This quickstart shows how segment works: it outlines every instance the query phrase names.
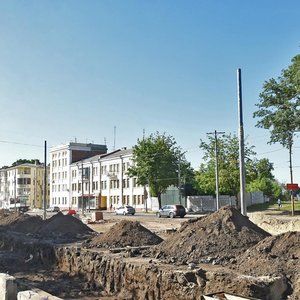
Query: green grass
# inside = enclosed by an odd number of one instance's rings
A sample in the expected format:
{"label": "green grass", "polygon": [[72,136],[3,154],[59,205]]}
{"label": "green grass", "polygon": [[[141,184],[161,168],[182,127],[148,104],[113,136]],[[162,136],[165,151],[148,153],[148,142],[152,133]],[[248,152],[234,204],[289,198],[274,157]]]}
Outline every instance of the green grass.
{"label": "green grass", "polygon": [[[260,204],[256,204],[251,206],[247,208],[247,211],[251,212],[269,210],[267,209],[274,210],[279,210],[277,202],[273,201],[271,202],[269,202]],[[283,211],[283,212],[292,210],[292,206],[291,201],[282,201],[282,206],[279,211]],[[294,201],[294,210],[296,211],[300,211],[300,202],[298,201]]]}

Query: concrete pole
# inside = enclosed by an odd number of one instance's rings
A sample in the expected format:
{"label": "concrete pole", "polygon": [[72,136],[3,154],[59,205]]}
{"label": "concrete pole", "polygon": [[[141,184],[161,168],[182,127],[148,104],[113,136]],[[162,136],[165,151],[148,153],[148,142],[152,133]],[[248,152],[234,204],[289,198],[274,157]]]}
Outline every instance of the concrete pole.
{"label": "concrete pole", "polygon": [[[289,144],[289,156],[290,178],[290,183],[293,184],[293,178],[292,161],[292,139],[290,139]],[[289,191],[291,192],[291,200],[292,212],[292,216],[294,216],[295,209],[295,205],[294,200],[293,191]]]}
{"label": "concrete pole", "polygon": [[218,211],[220,207],[219,196],[219,178],[218,161],[218,147],[217,143],[218,143],[217,135],[217,131],[215,129],[215,161],[216,179],[216,207],[217,211]]}
{"label": "concrete pole", "polygon": [[207,133],[208,135],[212,135],[213,133],[215,140],[215,172],[216,196],[216,210],[219,210],[220,206],[219,195],[219,175],[218,158],[218,142],[217,135],[220,134],[225,134],[225,132],[217,132],[216,130],[212,133]]}
{"label": "concrete pole", "polygon": [[43,210],[44,210],[43,215],[43,219],[46,220],[46,213],[47,191],[47,141],[45,141],[44,144],[44,189]]}
{"label": "concrete pole", "polygon": [[14,211],[17,212],[16,202],[17,200],[17,187],[16,189],[17,183],[16,178],[17,166],[15,166],[14,179]]}
{"label": "concrete pole", "polygon": [[241,69],[237,70],[238,92],[238,101],[239,123],[239,149],[240,171],[240,193],[241,209],[241,213],[245,216],[247,216],[246,206],[245,191],[245,175],[244,154],[244,135],[243,120],[242,99],[242,94],[241,73]]}
{"label": "concrete pole", "polygon": [[81,163],[81,190],[82,194],[81,192],[82,204],[82,215],[84,215],[84,200],[83,185],[83,163]]}

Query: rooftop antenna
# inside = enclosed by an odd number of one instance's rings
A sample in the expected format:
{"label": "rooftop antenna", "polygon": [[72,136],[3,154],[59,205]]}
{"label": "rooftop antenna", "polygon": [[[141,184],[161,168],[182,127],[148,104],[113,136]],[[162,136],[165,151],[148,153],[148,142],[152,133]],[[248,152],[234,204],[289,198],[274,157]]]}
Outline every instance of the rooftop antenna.
{"label": "rooftop antenna", "polygon": [[104,139],[104,144],[107,145],[107,141],[105,136]]}

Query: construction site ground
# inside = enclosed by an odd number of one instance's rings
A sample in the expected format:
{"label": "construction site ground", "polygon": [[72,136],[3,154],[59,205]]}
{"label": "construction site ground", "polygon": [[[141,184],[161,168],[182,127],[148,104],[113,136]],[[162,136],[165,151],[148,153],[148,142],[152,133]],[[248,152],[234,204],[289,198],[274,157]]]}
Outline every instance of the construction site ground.
{"label": "construction site ground", "polygon": [[[249,213],[247,219],[233,208],[228,207],[211,214],[188,215],[184,218],[158,218],[152,213],[138,213],[134,216],[116,216],[113,212],[103,211],[103,220],[90,224],[85,224],[73,217],[60,214],[49,214],[49,220],[43,221],[33,213],[26,215],[13,214],[9,216],[3,215],[0,219],[0,234],[1,238],[0,253],[0,272],[15,276],[19,280],[20,289],[26,289],[27,285],[37,287],[63,299],[200,299],[200,295],[223,291],[260,299],[300,299],[300,282],[298,283],[300,264],[300,218],[278,210]],[[59,250],[51,251],[49,245],[55,245]],[[91,261],[98,262],[92,265]]]}

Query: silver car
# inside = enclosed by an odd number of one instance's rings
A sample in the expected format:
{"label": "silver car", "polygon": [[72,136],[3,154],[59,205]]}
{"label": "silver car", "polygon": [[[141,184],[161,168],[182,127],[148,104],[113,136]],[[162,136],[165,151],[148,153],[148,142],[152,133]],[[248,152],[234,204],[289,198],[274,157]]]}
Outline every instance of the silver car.
{"label": "silver car", "polygon": [[131,207],[133,206],[126,205],[122,205],[124,206],[121,206],[115,209],[115,213],[116,215],[120,214],[125,215],[129,214],[134,215],[135,213],[135,208]]}
{"label": "silver car", "polygon": [[182,218],[186,215],[186,211],[184,207],[181,205],[166,205],[159,209],[159,210],[156,214],[156,216],[160,218],[161,217],[168,217],[173,218],[178,216]]}

